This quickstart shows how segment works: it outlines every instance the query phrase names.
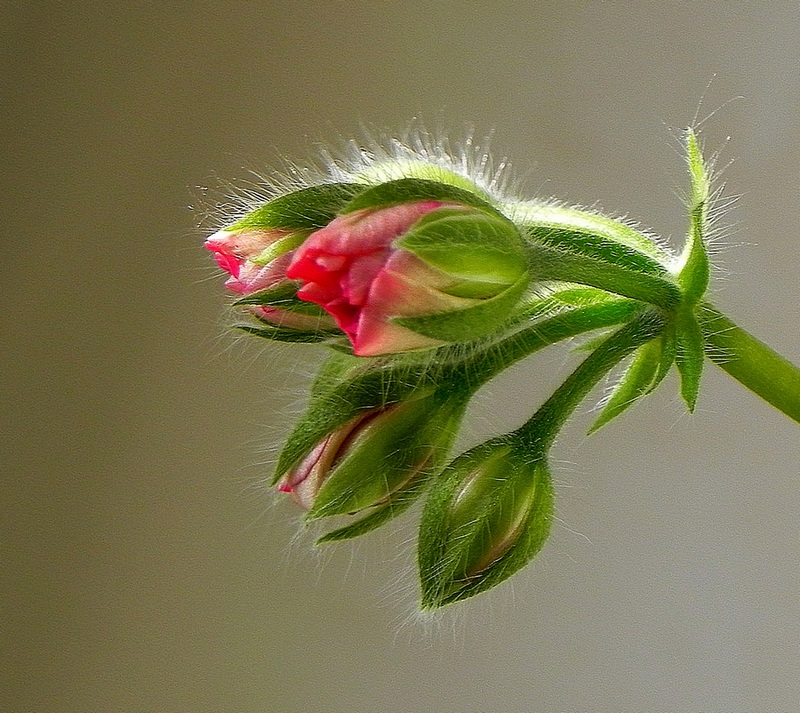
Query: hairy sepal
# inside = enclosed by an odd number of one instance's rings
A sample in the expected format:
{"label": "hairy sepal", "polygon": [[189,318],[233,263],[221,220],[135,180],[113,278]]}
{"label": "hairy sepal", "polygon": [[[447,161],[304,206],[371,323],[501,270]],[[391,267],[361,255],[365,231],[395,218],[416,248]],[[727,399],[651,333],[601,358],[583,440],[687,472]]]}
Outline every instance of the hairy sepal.
{"label": "hairy sepal", "polygon": [[382,208],[393,205],[421,201],[439,201],[471,206],[500,215],[496,209],[480,195],[455,185],[417,178],[403,178],[377,185],[362,191],[359,195],[342,208],[341,213],[346,214],[362,210]]}
{"label": "hairy sepal", "polygon": [[494,297],[482,300],[475,304],[465,308],[437,314],[414,317],[394,318],[395,323],[421,335],[446,342],[467,342],[479,339],[499,331],[507,321],[512,319],[515,307],[529,287],[528,275],[524,275],[515,283]]}
{"label": "hairy sepal", "polygon": [[240,230],[252,228],[265,229],[313,230],[324,227],[357,195],[365,189],[362,184],[340,183],[331,183],[308,187],[292,192],[272,200],[226,227],[227,230]]}

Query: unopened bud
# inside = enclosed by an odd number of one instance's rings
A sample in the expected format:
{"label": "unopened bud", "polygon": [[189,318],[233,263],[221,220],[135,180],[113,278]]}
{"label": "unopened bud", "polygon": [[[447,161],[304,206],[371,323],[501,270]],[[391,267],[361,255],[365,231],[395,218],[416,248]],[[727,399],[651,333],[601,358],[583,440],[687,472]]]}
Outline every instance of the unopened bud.
{"label": "unopened bud", "polygon": [[308,516],[313,519],[336,515],[351,514],[385,504],[400,493],[416,486],[419,479],[425,477],[440,464],[451,444],[463,411],[461,402],[445,401],[435,392],[429,391],[390,405],[362,412],[319,442],[297,466],[282,476],[278,483],[278,490],[291,493],[296,503],[309,510]]}
{"label": "unopened bud", "polygon": [[509,577],[528,562],[541,548],[548,534],[552,516],[553,500],[549,470],[544,457],[536,458],[501,438],[471,449],[451,463],[435,481],[423,514],[420,533],[419,554],[423,607],[433,608],[456,602],[488,589]]}
{"label": "unopened bud", "polygon": [[[501,327],[529,285],[523,240],[514,225],[494,210],[452,200],[452,194],[461,197],[464,191],[432,182],[407,179],[384,184],[361,194],[354,203],[360,208],[339,217],[324,228],[312,234],[296,252],[286,275],[303,283],[297,295],[326,309],[349,338],[356,356],[374,356],[481,338]],[[472,203],[479,199],[466,193]],[[424,198],[425,189],[434,197]]]}

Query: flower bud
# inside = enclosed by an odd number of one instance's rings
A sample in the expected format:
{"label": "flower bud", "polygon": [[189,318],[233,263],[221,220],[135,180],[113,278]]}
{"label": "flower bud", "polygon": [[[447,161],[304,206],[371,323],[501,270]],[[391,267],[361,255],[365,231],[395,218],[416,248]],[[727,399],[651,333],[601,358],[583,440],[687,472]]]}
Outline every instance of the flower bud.
{"label": "flower bud", "polygon": [[309,510],[308,517],[313,519],[335,515],[352,514],[386,504],[405,492],[416,488],[421,480],[440,464],[451,444],[463,411],[463,399],[446,400],[434,391],[411,395],[408,399],[383,407],[363,411],[322,439],[297,466],[280,478],[277,489],[290,493],[297,504]]}
{"label": "flower bud", "polygon": [[363,188],[349,184],[324,184],[292,192],[270,201],[210,236],[204,246],[213,252],[217,264],[230,275],[225,286],[242,297],[236,305],[245,305],[254,316],[269,329],[251,330],[264,336],[292,339],[292,333],[311,335],[317,330],[335,330],[335,323],[323,311],[296,298],[297,285],[287,278],[286,272],[295,251],[313,231],[327,224],[346,203]]}
{"label": "flower bud", "polygon": [[502,438],[483,444],[461,455],[447,467],[434,483],[422,516],[419,544],[419,559],[423,607],[435,608],[464,599],[494,586],[520,569],[540,550],[548,534],[552,517],[553,497],[549,471],[544,457],[536,457]]}
{"label": "flower bud", "polygon": [[[313,233],[295,253],[286,275],[303,283],[297,297],[317,304],[330,314],[349,338],[356,356],[375,356],[479,338],[499,329],[529,284],[523,243],[514,225],[496,212],[444,199],[417,199],[386,205],[362,208],[336,218],[326,227]],[[369,204],[369,196],[361,195],[357,204]],[[384,197],[388,184],[378,187]]]}
{"label": "flower bud", "polygon": [[286,270],[292,258],[292,250],[301,244],[311,231],[293,231],[278,229],[243,228],[238,230],[221,230],[215,233],[206,240],[205,247],[213,252],[217,265],[230,274],[225,284],[229,290],[245,296],[274,287],[286,279]]}

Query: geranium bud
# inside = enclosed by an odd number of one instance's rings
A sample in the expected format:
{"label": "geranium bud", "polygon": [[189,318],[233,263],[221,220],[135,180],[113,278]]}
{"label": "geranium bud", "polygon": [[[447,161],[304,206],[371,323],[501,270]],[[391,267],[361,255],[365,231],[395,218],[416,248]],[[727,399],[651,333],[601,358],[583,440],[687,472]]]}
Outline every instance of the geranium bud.
{"label": "geranium bud", "polygon": [[205,247],[213,252],[217,264],[230,275],[225,284],[232,291],[245,296],[274,287],[286,279],[286,270],[292,259],[292,250],[303,242],[310,231],[296,231],[276,229],[244,228],[237,230],[221,230],[215,233],[206,240]]}
{"label": "geranium bud", "polygon": [[420,530],[419,557],[424,607],[438,607],[461,600],[493,586],[510,576],[523,566],[539,551],[547,536],[552,515],[553,501],[549,471],[544,457],[536,457],[501,438],[474,448],[459,457],[436,479],[424,511]]}
{"label": "geranium bud", "polygon": [[328,226],[313,233],[295,253],[286,275],[303,283],[297,297],[318,304],[332,316],[351,342],[357,356],[373,356],[433,346],[449,342],[474,340],[500,328],[528,285],[524,248],[515,226],[501,216],[469,205],[442,200],[416,200],[387,206],[361,209],[334,219]]}
{"label": "geranium bud", "polygon": [[244,306],[264,325],[258,328],[239,325],[243,329],[267,338],[288,341],[318,341],[339,331],[330,316],[314,305],[297,299],[297,284],[287,278],[286,272],[295,251],[313,231],[328,224],[336,215],[364,187],[341,183],[309,187],[288,193],[264,204],[213,234],[204,243],[214,254],[217,264],[230,275],[225,285],[240,296],[235,306]]}
{"label": "geranium bud", "polygon": [[451,444],[463,411],[463,401],[455,399],[449,401],[430,391],[387,406],[364,411],[323,438],[298,465],[279,480],[277,489],[290,493],[297,504],[309,510],[309,517],[315,518],[354,513],[386,503],[402,491],[417,486],[417,481],[439,465]]}

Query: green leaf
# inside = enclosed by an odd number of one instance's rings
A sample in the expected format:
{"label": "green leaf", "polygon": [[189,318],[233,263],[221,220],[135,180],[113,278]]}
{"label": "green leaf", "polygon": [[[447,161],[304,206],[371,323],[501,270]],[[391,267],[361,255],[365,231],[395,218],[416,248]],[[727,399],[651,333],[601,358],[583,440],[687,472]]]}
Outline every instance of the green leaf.
{"label": "green leaf", "polygon": [[360,192],[364,190],[364,186],[359,184],[337,183],[329,183],[297,190],[270,201],[259,208],[253,211],[226,228],[228,230],[237,230],[249,228],[300,230],[309,229],[317,229],[325,226]]}
{"label": "green leaf", "polygon": [[699,391],[704,362],[704,338],[696,317],[689,309],[682,309],[675,316],[676,332],[676,351],[675,360],[681,379],[681,394],[690,412],[694,411]]}

